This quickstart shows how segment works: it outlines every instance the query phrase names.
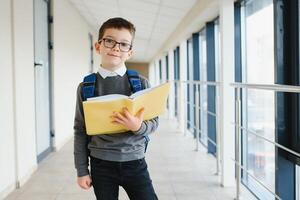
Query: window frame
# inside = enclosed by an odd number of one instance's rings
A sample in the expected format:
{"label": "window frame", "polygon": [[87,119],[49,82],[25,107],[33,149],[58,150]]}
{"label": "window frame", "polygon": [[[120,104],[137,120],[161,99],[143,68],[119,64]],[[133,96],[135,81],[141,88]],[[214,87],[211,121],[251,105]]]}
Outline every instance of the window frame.
{"label": "window frame", "polygon": [[[218,18],[206,24],[206,43],[207,47],[206,48],[207,54],[206,52],[207,58],[207,81],[214,82],[216,81],[216,66],[217,58],[216,54],[218,51],[218,44],[217,44],[219,40],[215,37],[219,35],[219,33],[217,33],[218,29],[216,28],[218,25]],[[212,113],[216,113],[216,86],[207,86],[207,110]],[[210,115],[212,114],[207,114],[207,136],[215,143],[217,143],[216,138],[216,120],[217,122],[216,116]],[[212,142],[208,140],[208,153],[210,153],[214,155],[216,155],[216,147]]]}
{"label": "window frame", "polygon": [[[174,79],[175,81],[179,81],[180,79],[180,48],[178,45],[173,51],[174,67]],[[175,102],[174,107],[175,111],[175,117],[179,116],[178,115],[179,101],[178,91],[177,87],[178,87],[176,83],[174,88]]]}
{"label": "window frame", "polygon": [[[300,85],[299,36],[299,14],[300,12],[299,1],[291,1],[273,0],[274,16],[274,27],[275,77],[275,84],[294,85]],[[295,140],[295,137],[300,138],[300,126],[298,122],[300,117],[300,101],[297,95],[285,95],[278,93],[275,97],[275,105],[276,109],[275,113],[276,117],[275,126],[275,132],[276,142],[294,150],[299,149],[300,141]],[[294,157],[280,149],[276,148],[275,163],[276,161],[275,182],[275,192],[283,199],[295,199],[296,194],[299,200],[300,181],[299,166],[296,168],[295,164],[300,162]],[[239,1],[235,3],[235,81],[240,83],[243,79],[244,71],[242,71],[243,54],[240,52],[243,47],[242,37],[243,33],[241,32],[243,24],[241,20],[241,12],[240,7],[247,1]],[[244,158],[242,153],[242,164],[245,165]],[[297,141],[296,145],[288,138],[292,138],[293,141]],[[242,143],[242,151],[244,151],[244,143]],[[297,183],[296,180],[296,171],[298,175]],[[242,173],[242,178],[244,178],[245,173]],[[249,190],[255,195],[255,191]],[[282,130],[282,126],[287,129]],[[295,133],[299,133],[298,137]],[[241,97],[246,98],[245,95]],[[242,118],[245,117],[243,113]],[[292,133],[295,135],[288,135]]]}
{"label": "window frame", "polygon": [[[200,81],[200,69],[199,50],[199,32],[192,34],[192,39],[193,57],[192,55],[193,61],[193,81]],[[195,138],[197,133],[196,120],[197,119],[196,117],[197,111],[196,113],[196,108],[197,107],[193,106],[193,115],[192,114],[193,120],[193,133]],[[196,103],[196,89],[197,87],[193,84],[192,86],[193,90],[192,88],[193,94],[192,92],[193,100],[193,105]],[[201,131],[201,114],[199,117],[199,127]],[[201,137],[201,133],[199,130],[199,140]],[[200,107],[200,100],[198,106]]]}
{"label": "window frame", "polygon": [[[190,83],[188,83],[187,86],[187,129],[192,132],[194,132],[190,130],[195,128],[193,126],[194,123],[194,119],[192,110],[193,110],[194,97],[192,92],[190,91],[193,91]],[[187,79],[188,81],[192,81],[193,79],[193,47],[192,38],[189,38],[187,41]]]}
{"label": "window frame", "polygon": [[[244,10],[247,1],[239,1],[235,3],[234,15],[235,17],[235,82],[247,82],[247,78],[246,74],[247,70],[246,57],[246,52],[245,33],[246,35],[245,28],[246,26],[244,20],[245,11]],[[270,196],[274,196],[263,188],[254,180],[253,181],[251,177],[247,176],[247,174],[243,169],[241,175],[243,185],[248,188],[251,193],[257,197]],[[241,139],[241,157],[242,165],[247,168],[248,164],[248,139],[244,137],[247,135],[242,130]],[[244,126],[248,129],[246,121],[248,121],[247,116],[247,111],[248,103],[247,98],[247,93],[242,92],[241,97],[241,104],[242,102],[241,111],[241,118],[242,126]]]}

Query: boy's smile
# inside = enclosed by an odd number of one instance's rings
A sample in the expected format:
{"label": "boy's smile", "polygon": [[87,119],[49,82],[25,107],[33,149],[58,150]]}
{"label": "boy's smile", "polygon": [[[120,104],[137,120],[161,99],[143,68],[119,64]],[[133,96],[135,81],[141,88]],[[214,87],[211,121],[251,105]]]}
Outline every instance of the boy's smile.
{"label": "boy's smile", "polygon": [[117,54],[107,53],[108,56],[117,57],[119,58],[121,56],[115,55]]}
{"label": "boy's smile", "polygon": [[126,29],[120,29],[110,28],[105,30],[103,37],[99,42],[95,43],[95,47],[96,51],[100,54],[101,58],[102,67],[107,69],[108,70],[113,71],[124,65],[126,60],[127,60],[131,57],[133,52],[132,51],[131,46],[132,36],[130,32]]}

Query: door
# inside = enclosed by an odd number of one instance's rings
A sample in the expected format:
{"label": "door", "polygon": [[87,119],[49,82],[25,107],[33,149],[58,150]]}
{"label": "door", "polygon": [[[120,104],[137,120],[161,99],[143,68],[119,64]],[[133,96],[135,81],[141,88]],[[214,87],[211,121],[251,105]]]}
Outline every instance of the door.
{"label": "door", "polygon": [[49,69],[49,51],[48,46],[49,42],[48,37],[48,2],[44,0],[34,0],[34,43],[35,57],[34,61],[35,73],[35,103],[36,125],[36,135],[37,157],[39,162],[51,151],[50,138],[50,108]]}

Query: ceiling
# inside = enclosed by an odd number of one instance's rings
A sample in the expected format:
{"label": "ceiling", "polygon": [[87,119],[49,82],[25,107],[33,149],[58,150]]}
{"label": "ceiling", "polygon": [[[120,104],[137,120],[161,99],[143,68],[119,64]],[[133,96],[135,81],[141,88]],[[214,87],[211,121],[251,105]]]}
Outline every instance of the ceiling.
{"label": "ceiling", "polygon": [[133,45],[134,55],[131,59],[132,62],[150,62],[153,57],[176,28],[176,27],[197,1],[198,0],[68,0],[74,5],[90,26],[98,32],[98,30],[102,23],[108,19],[114,17],[122,17],[132,22],[136,28],[136,36]]}

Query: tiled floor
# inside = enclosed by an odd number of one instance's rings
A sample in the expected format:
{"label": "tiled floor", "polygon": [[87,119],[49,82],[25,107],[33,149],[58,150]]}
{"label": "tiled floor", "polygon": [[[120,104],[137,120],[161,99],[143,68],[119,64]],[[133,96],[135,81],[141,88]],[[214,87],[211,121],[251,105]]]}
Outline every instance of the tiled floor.
{"label": "tiled floor", "polygon": [[[176,132],[176,122],[161,119],[159,130],[151,136],[151,140],[146,157],[154,186],[160,200],[227,200],[234,198],[234,188],[223,188],[218,185],[218,177],[214,174],[216,171],[215,158],[207,154],[205,149],[201,148],[197,153],[195,150],[195,140],[190,136],[184,136],[182,133]],[[22,188],[15,191],[4,200],[90,200],[95,199],[92,189],[85,191],[79,188],[76,184],[76,175],[73,163],[73,147],[72,140],[58,152],[53,153],[40,164],[38,169],[27,183]],[[128,200],[126,193],[121,188],[119,200]]]}

